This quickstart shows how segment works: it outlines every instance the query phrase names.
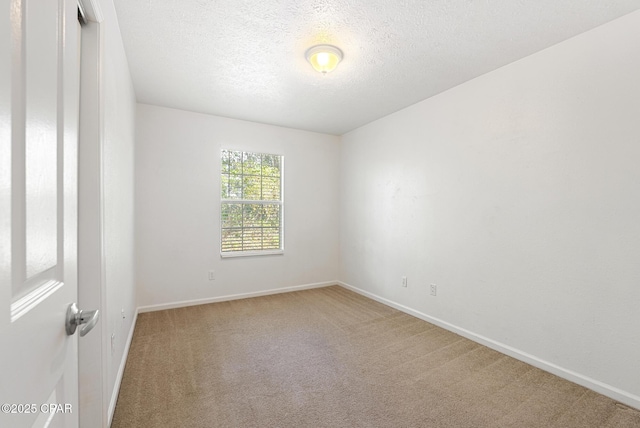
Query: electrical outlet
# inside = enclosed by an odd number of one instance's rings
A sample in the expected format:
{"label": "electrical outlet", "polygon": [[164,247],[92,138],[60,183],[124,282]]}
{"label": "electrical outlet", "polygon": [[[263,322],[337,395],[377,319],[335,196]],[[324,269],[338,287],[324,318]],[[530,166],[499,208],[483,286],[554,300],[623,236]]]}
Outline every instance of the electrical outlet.
{"label": "electrical outlet", "polygon": [[430,293],[432,296],[436,296],[437,294],[437,288],[436,284],[431,284],[430,287]]}
{"label": "electrical outlet", "polygon": [[407,287],[407,278],[408,277],[404,276],[402,278],[402,287]]}
{"label": "electrical outlet", "polygon": [[208,273],[208,279],[211,281],[215,280],[215,270],[210,270]]}
{"label": "electrical outlet", "polygon": [[115,334],[114,332],[111,336],[111,354],[113,355],[115,352]]}
{"label": "electrical outlet", "polygon": [[125,311],[123,307],[121,310],[121,313],[122,319],[125,319]]}

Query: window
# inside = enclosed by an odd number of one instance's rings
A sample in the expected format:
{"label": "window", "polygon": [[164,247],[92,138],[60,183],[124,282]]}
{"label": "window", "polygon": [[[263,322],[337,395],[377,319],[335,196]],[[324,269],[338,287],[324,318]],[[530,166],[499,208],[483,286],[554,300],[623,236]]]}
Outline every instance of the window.
{"label": "window", "polygon": [[222,150],[221,187],[221,253],[222,257],[267,254],[278,254],[283,252],[283,205],[282,188],[283,156],[279,155],[227,150]]}

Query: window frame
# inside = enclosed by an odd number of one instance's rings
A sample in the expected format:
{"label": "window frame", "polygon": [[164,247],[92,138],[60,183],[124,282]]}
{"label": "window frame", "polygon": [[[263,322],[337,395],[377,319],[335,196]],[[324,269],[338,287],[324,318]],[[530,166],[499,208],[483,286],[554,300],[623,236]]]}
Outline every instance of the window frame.
{"label": "window frame", "polygon": [[[224,174],[223,154],[225,151],[234,152],[240,152],[243,154],[248,153],[256,155],[265,155],[278,156],[280,159],[280,200],[262,200],[240,199],[224,199],[220,192],[220,230],[220,254],[221,258],[249,257],[261,256],[280,255],[284,254],[285,247],[284,242],[284,185],[285,179],[284,175],[285,163],[285,156],[281,154],[269,153],[250,150],[223,148],[220,152],[220,172],[219,177],[220,181],[219,192],[222,185],[222,178]],[[280,209],[279,228],[279,233],[280,249],[255,250],[237,251],[222,251],[223,245],[223,220],[222,213],[224,204],[235,204],[243,205],[279,205]]]}

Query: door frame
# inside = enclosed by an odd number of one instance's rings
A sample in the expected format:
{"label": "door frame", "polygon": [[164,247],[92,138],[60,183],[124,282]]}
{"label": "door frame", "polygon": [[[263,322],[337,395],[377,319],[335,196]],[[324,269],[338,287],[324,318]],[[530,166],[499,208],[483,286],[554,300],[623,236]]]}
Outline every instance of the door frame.
{"label": "door frame", "polygon": [[80,426],[108,427],[110,416],[109,410],[107,353],[109,348],[107,321],[104,234],[103,150],[104,132],[104,98],[103,81],[104,35],[103,16],[99,0],[77,0],[79,9],[83,15],[81,57],[79,137],[78,234],[78,303],[80,308],[100,309],[101,317],[93,332],[79,341],[79,408]]}

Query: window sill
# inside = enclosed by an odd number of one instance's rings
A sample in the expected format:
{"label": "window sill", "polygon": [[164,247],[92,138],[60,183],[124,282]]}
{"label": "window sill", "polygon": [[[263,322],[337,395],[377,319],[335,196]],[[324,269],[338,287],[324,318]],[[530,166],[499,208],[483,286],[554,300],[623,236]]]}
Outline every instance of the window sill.
{"label": "window sill", "polygon": [[247,257],[265,256],[274,255],[283,255],[285,250],[265,250],[263,251],[253,251],[231,252],[221,252],[220,254],[221,258],[226,258]]}

